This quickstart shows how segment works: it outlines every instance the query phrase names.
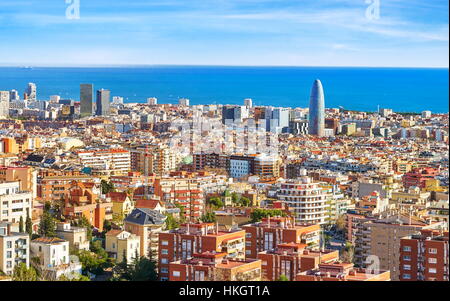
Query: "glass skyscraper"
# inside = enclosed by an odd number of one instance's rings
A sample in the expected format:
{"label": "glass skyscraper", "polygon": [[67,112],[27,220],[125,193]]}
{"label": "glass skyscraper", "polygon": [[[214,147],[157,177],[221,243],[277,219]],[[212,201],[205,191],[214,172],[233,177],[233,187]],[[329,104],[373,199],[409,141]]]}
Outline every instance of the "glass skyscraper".
{"label": "glass skyscraper", "polygon": [[309,114],[309,118],[308,131],[310,135],[315,135],[320,137],[324,136],[325,120],[325,116],[324,95],[323,88],[320,80],[316,79],[313,84],[311,91],[310,97]]}
{"label": "glass skyscraper", "polygon": [[96,110],[96,115],[99,116],[108,116],[110,113],[110,91],[108,90],[102,89],[97,91]]}
{"label": "glass skyscraper", "polygon": [[93,114],[93,85],[91,84],[80,84],[80,113],[81,117],[92,116]]}

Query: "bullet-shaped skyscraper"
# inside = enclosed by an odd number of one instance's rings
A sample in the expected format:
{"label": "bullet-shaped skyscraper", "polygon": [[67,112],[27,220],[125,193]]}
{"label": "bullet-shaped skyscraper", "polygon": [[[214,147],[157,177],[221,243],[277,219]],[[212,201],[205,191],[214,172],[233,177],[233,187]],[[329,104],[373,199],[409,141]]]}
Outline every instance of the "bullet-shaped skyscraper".
{"label": "bullet-shaped skyscraper", "polygon": [[308,129],[310,135],[315,135],[320,137],[324,136],[325,120],[325,116],[324,95],[323,88],[320,80],[316,79],[313,84],[311,91],[310,97],[309,114],[309,120]]}
{"label": "bullet-shaped skyscraper", "polygon": [[81,117],[92,116],[94,111],[93,110],[94,107],[93,102],[93,85],[91,84],[80,84],[80,113]]}

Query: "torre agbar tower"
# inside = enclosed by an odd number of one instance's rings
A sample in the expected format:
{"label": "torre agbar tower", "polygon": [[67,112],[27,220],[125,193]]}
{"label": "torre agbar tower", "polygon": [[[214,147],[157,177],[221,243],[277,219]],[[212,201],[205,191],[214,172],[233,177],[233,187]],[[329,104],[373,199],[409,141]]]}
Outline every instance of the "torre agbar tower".
{"label": "torre agbar tower", "polygon": [[320,137],[324,136],[325,118],[324,95],[323,88],[320,80],[316,79],[313,84],[311,91],[310,99],[309,112],[309,123],[308,127],[310,135],[315,135]]}

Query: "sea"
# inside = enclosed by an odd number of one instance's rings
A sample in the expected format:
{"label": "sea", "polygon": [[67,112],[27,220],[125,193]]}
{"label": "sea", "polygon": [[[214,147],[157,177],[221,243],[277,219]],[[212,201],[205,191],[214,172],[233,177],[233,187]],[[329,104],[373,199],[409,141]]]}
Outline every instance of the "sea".
{"label": "sea", "polygon": [[208,104],[243,104],[244,98],[251,98],[254,105],[261,105],[283,107],[308,107],[310,90],[315,79],[320,79],[323,85],[325,97],[325,107],[330,108],[344,107],[343,109],[374,112],[379,108],[390,108],[397,112],[418,112],[429,110],[435,113],[447,113],[449,109],[449,68],[375,68],[353,67],[249,67],[227,66],[135,66],[125,67],[0,67],[0,90],[9,90],[16,89],[22,97],[28,82],[36,83],[38,100],[47,100],[52,95],[60,95],[62,99],[79,100],[79,84],[84,83],[93,83],[95,90],[103,88],[111,90],[111,96],[122,96],[125,103],[145,102],[148,97],[156,97],[159,103],[177,103],[179,98],[189,98],[191,105]]}

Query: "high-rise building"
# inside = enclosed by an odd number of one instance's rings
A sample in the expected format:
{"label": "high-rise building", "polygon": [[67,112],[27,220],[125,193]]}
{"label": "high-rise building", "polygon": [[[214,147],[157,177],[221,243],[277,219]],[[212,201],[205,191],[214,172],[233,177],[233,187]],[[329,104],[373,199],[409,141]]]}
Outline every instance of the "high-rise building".
{"label": "high-rise building", "polygon": [[10,101],[19,101],[20,99],[20,97],[18,91],[13,89],[13,90],[10,91]]}
{"label": "high-rise building", "polygon": [[248,98],[244,99],[244,106],[246,106],[248,108],[252,108],[253,104],[252,106],[252,100],[251,98]]}
{"label": "high-rise building", "polygon": [[37,97],[37,91],[36,84],[34,83],[28,83],[28,85],[25,93],[27,101],[28,100],[35,101]]}
{"label": "high-rise building", "polygon": [[80,113],[81,117],[92,116],[93,112],[93,85],[91,84],[80,84]]}
{"label": "high-rise building", "polygon": [[190,104],[190,100],[186,98],[180,98],[179,101],[179,105],[184,106],[189,106]]}
{"label": "high-rise building", "polygon": [[322,85],[320,80],[316,79],[313,84],[311,91],[310,99],[309,114],[309,127],[308,125],[310,135],[315,135],[320,137],[324,136],[325,120],[324,94]]}
{"label": "high-rise building", "polygon": [[153,97],[149,97],[151,98],[147,98],[147,104],[150,105],[157,105],[157,98]]}
{"label": "high-rise building", "polygon": [[110,91],[105,89],[100,89],[102,90],[97,90],[97,96],[96,103],[97,107],[96,108],[96,115],[99,116],[108,116],[110,113]]}
{"label": "high-rise building", "polygon": [[9,115],[9,108],[10,96],[10,92],[8,91],[0,91],[0,118],[7,118]]}

